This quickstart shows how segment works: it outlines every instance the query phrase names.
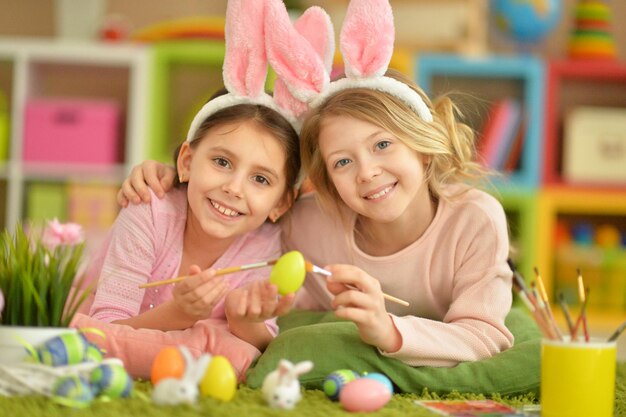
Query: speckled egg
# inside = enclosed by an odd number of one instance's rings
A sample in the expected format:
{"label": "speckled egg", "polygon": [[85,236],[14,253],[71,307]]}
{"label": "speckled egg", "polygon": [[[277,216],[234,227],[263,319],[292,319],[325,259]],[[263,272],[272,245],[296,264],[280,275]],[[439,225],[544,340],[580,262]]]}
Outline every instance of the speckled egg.
{"label": "speckled egg", "polygon": [[392,394],[384,384],[372,378],[360,378],[346,384],[340,392],[340,402],[345,410],[352,412],[370,412],[378,410],[386,405],[391,398]]}

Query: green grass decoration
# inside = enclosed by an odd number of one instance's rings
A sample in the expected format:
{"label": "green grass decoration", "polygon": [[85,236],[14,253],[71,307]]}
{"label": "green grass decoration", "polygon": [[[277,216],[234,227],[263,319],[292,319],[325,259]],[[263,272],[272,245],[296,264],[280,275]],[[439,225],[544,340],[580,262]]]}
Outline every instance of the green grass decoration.
{"label": "green grass decoration", "polygon": [[[202,416],[219,417],[245,416],[250,417],[290,416],[299,417],[354,417],[358,416],[379,417],[433,417],[437,415],[413,405],[415,400],[425,400],[492,399],[518,408],[524,405],[537,404],[539,401],[534,394],[508,397],[497,394],[463,394],[456,392],[444,395],[438,395],[427,390],[413,394],[395,394],[385,407],[373,413],[351,413],[344,411],[339,403],[330,401],[321,390],[303,390],[303,397],[294,410],[288,411],[271,409],[265,404],[260,391],[244,386],[240,386],[233,400],[226,403],[210,398],[201,398],[195,406],[184,405],[172,407],[153,405],[150,400],[151,386],[149,382],[141,381],[135,383],[133,396],[129,399],[121,398],[108,401],[96,400],[87,408],[80,410],[70,409],[56,404],[49,399],[42,396],[12,397],[0,397],[0,415],[15,417],[45,416],[50,417],[108,417],[131,416],[170,417]],[[626,363],[617,363],[615,417],[626,417]]]}
{"label": "green grass decoration", "polygon": [[[10,325],[45,327],[67,327],[75,313],[88,296],[91,288],[73,291],[74,280],[79,270],[81,260],[84,250],[84,242],[73,244],[60,244],[53,248],[48,248],[42,241],[43,228],[30,226],[28,234],[22,225],[18,223],[13,234],[6,229],[0,233],[0,288],[4,294],[5,304],[0,323]],[[75,288],[83,288],[84,276],[76,282]]]}

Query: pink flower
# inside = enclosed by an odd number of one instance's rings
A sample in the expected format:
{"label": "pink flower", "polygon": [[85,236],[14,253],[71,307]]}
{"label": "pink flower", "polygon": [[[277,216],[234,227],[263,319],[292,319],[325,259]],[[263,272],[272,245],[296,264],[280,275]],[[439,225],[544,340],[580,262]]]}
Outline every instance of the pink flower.
{"label": "pink flower", "polygon": [[73,223],[69,223],[61,224],[56,218],[49,222],[47,227],[44,231],[42,238],[42,242],[48,249],[53,250],[60,245],[67,245],[72,246],[81,243],[83,240],[83,235],[82,228],[79,224]]}
{"label": "pink flower", "polygon": [[2,316],[2,312],[4,307],[4,298],[2,290],[0,288],[0,317]]}

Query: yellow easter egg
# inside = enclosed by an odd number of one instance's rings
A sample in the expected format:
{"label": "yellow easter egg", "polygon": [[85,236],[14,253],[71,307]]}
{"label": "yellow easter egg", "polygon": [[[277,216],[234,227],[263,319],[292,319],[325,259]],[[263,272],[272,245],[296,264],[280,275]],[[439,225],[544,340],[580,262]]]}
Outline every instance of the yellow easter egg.
{"label": "yellow easter egg", "polygon": [[151,381],[153,385],[156,385],[161,379],[170,378],[180,379],[184,373],[186,365],[185,360],[180,351],[176,346],[167,346],[160,350],[152,362],[151,371]]}
{"label": "yellow easter egg", "polygon": [[296,292],[302,285],[304,281],[306,273],[306,269],[305,260],[302,254],[298,251],[291,251],[282,255],[273,267],[270,276],[270,282],[278,287],[279,294],[283,295]]}
{"label": "yellow easter egg", "polygon": [[212,357],[211,361],[207,367],[203,378],[200,384],[200,390],[202,395],[211,397],[225,402],[232,400],[236,392],[237,386],[237,379],[234,369],[228,359],[225,356],[217,355]]}

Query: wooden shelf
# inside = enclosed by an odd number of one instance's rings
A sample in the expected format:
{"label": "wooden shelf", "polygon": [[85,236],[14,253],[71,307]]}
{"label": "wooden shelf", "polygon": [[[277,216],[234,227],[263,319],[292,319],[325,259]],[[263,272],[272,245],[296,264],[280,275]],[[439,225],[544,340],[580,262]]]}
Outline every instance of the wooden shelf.
{"label": "wooden shelf", "polygon": [[596,185],[602,188],[615,190],[624,188],[626,184],[584,184],[567,182],[562,176],[562,166],[564,123],[566,115],[573,109],[579,106],[593,106],[626,108],[626,64],[615,61],[604,61],[600,60],[592,61],[564,60],[566,61],[548,61],[546,73],[545,128],[543,133],[544,139],[544,151],[543,182],[548,185],[565,185],[584,189]]}
{"label": "wooden shelf", "polygon": [[[10,142],[8,157],[0,169],[0,176],[6,183],[6,191],[2,199],[4,226],[10,230],[31,211],[28,206],[28,189],[33,183],[88,184],[114,184],[118,186],[133,166],[145,159],[144,145],[149,142],[146,128],[151,92],[149,86],[151,65],[151,48],[136,44],[111,44],[91,42],[3,38],[0,41],[0,86],[9,98],[8,109],[10,116]],[[120,159],[99,167],[83,165],[79,160],[75,163],[33,163],[24,161],[25,106],[33,99],[60,99],[108,101],[115,103],[122,115],[120,141],[122,149]]]}

